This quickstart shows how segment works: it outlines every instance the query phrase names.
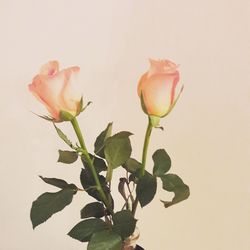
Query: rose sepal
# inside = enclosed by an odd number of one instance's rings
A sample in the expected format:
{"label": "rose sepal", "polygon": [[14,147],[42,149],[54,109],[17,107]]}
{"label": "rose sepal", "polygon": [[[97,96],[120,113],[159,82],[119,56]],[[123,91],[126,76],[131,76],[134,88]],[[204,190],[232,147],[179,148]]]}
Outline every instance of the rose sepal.
{"label": "rose sepal", "polygon": [[41,118],[47,121],[49,121],[55,123],[57,123],[61,121],[58,121],[52,117],[50,116],[35,114],[37,113],[32,112],[32,113]]}
{"label": "rose sepal", "polygon": [[76,117],[74,116],[70,113],[66,111],[61,110],[59,115],[60,117],[60,121],[71,121]]}
{"label": "rose sepal", "polygon": [[152,115],[149,115],[149,119],[151,126],[155,128],[159,128],[160,118],[160,117]]}
{"label": "rose sepal", "polygon": [[78,108],[77,109],[75,117],[79,115],[81,113],[91,104],[93,103],[90,101],[84,106],[83,105],[83,97],[81,97]]}
{"label": "rose sepal", "polygon": [[184,88],[184,85],[182,85],[182,86],[179,93],[178,94],[172,105],[171,105],[169,109],[166,113],[166,114],[162,116],[162,118],[168,115],[172,110],[176,104]]}
{"label": "rose sepal", "polygon": [[141,105],[142,109],[144,112],[144,113],[148,114],[144,100],[143,93],[143,92],[142,90],[140,97]]}

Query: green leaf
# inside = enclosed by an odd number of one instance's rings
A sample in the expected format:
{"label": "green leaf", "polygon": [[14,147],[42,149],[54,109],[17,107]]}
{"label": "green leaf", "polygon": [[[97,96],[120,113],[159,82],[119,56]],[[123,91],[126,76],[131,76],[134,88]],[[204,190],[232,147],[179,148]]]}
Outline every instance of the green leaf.
{"label": "green leaf", "polygon": [[[82,169],[80,176],[81,183],[83,187],[89,195],[100,201],[102,201],[102,200],[99,193],[96,188],[96,184],[94,179],[92,175],[89,171],[88,169]],[[110,191],[107,185],[105,177],[99,174],[98,173],[98,177],[104,192],[112,201],[112,198],[110,194]]]}
{"label": "green leaf", "polygon": [[170,169],[171,165],[171,160],[169,156],[164,149],[160,149],[156,151],[155,152],[152,157],[154,162],[153,174],[156,176],[160,176],[159,177],[165,174]]}
{"label": "green leaf", "polygon": [[135,229],[136,223],[137,220],[134,218],[130,210],[124,210],[118,212],[113,215],[113,221],[114,225],[113,226],[113,230],[117,233],[124,239],[129,236],[132,235]]}
{"label": "green leaf", "polygon": [[107,229],[107,225],[103,220],[95,218],[91,218],[93,219],[89,219],[81,221],[81,222],[74,226],[68,234],[71,237],[82,242],[86,242],[90,240],[91,236],[96,232],[102,231],[106,229]]}
{"label": "green leaf", "polygon": [[129,158],[123,165],[123,166],[128,172],[133,173],[137,171],[137,170],[141,168],[141,163],[137,161],[137,160],[133,158]]}
{"label": "green leaf", "polygon": [[108,170],[107,169],[107,167],[105,161],[103,159],[96,157],[94,157],[94,159],[93,163],[95,168],[98,173],[104,171]]}
{"label": "green leaf", "polygon": [[98,202],[92,202],[94,203],[90,203],[85,206],[81,211],[81,218],[86,218],[91,217],[100,218],[104,216],[105,214],[105,209],[102,203]]}
{"label": "green leaf", "polygon": [[73,184],[69,184],[65,181],[61,179],[54,178],[50,178],[39,176],[45,183],[55,186],[62,189],[66,189],[66,188],[76,191],[78,190],[77,186]]}
{"label": "green leaf", "polygon": [[164,205],[166,208],[170,206],[180,202],[188,198],[190,194],[190,191],[188,186],[184,183],[180,177],[174,174],[166,174],[168,175],[161,176],[162,183],[163,185],[163,189],[168,191],[170,192],[174,192],[174,199],[173,197],[172,201],[162,201]]}
{"label": "green leaf", "polygon": [[103,158],[104,158],[104,148],[106,139],[111,136],[112,128],[112,123],[109,123],[106,129],[100,133],[100,134],[97,138],[94,144],[94,150],[95,154]]}
{"label": "green leaf", "polygon": [[137,244],[134,250],[145,250],[145,249],[138,245]]}
{"label": "green leaf", "polygon": [[141,174],[140,169],[137,169],[137,170],[129,175],[129,182],[135,182],[133,183],[138,184],[139,179]]}
{"label": "green leaf", "polygon": [[62,131],[63,130],[59,129],[54,123],[54,126],[56,130],[56,131],[59,136],[67,145],[73,149],[75,149],[76,151],[77,147],[75,147],[72,143]]}
{"label": "green leaf", "polygon": [[73,163],[77,160],[78,156],[78,154],[76,152],[72,151],[65,151],[59,150],[59,155],[58,162],[63,162],[61,163],[69,164]]}
{"label": "green leaf", "polygon": [[[103,171],[106,171],[107,169],[107,167],[105,161],[101,158],[95,156],[91,154],[89,154],[92,160],[93,160],[93,164],[97,172],[99,173]],[[83,164],[86,169],[90,168],[89,167],[87,162],[85,158],[85,155],[82,155],[81,158]]]}
{"label": "green leaf", "polygon": [[145,175],[140,178],[137,185],[136,190],[136,194],[140,203],[141,207],[143,207],[145,206],[152,201],[155,195],[157,187],[157,184],[156,177],[147,172],[145,172]]}
{"label": "green leaf", "polygon": [[118,133],[111,137],[110,137],[106,140],[106,144],[104,149],[105,157],[108,163],[108,166],[114,169],[115,168],[125,163],[129,158],[131,154],[132,150],[130,141],[129,136],[132,135],[131,133],[126,131],[121,131],[123,132]]}
{"label": "green leaf", "polygon": [[107,231],[98,232],[94,234],[93,235],[87,247],[87,250],[121,250],[122,248],[122,240],[120,236],[114,232],[105,230]]}
{"label": "green leaf", "polygon": [[121,194],[125,201],[127,200],[127,198],[125,190],[125,184],[127,183],[127,179],[125,178],[121,178],[119,179],[118,190],[120,194]]}
{"label": "green leaf", "polygon": [[32,206],[30,216],[32,222],[33,228],[33,229],[40,224],[44,222],[48,219],[54,214],[60,211],[65,207],[71,203],[74,195],[75,191],[70,189],[62,189],[61,191],[54,193],[45,193],[38,197],[32,204]]}

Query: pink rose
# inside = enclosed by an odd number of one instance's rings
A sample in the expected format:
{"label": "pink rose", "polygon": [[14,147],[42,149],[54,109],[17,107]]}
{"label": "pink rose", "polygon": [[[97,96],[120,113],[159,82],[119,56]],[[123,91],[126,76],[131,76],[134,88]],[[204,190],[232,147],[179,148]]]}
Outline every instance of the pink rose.
{"label": "pink rose", "polygon": [[171,110],[175,104],[178,98],[180,93],[176,96],[176,87],[178,83],[179,79],[179,73],[177,69],[177,65],[169,60],[150,60],[150,68],[141,78],[138,85],[138,94],[141,99],[142,103],[142,107],[145,113],[149,115],[159,117],[163,117],[167,115]]}
{"label": "pink rose", "polygon": [[61,116],[61,114],[67,112],[71,116],[75,117],[81,112],[82,106],[82,98],[81,94],[78,90],[77,85],[77,78],[80,68],[76,66],[72,67],[59,71],[59,65],[57,61],[51,61],[41,67],[39,74],[34,77],[32,83],[28,85],[29,89],[38,100],[45,105],[50,114],[53,119],[58,122],[64,120]]}

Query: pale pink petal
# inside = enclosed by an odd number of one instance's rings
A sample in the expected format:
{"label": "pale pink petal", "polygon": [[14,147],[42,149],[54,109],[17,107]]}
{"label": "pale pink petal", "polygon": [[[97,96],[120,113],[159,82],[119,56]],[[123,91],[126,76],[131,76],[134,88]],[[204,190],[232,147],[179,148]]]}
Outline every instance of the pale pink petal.
{"label": "pale pink petal", "polygon": [[176,98],[175,91],[176,93],[176,87],[179,81],[179,72],[178,72],[174,74],[173,77],[173,84],[171,92],[170,100],[170,104],[172,105]]}
{"label": "pale pink petal", "polygon": [[40,71],[40,75],[51,76],[53,76],[58,73],[59,69],[59,65],[58,61],[51,61],[41,67]]}
{"label": "pale pink petal", "polygon": [[82,95],[79,85],[78,79],[78,75],[80,70],[80,68],[75,66],[64,70],[59,73],[64,76],[64,84],[62,90],[60,94],[60,106],[65,110],[69,112],[73,115],[75,115],[78,110],[78,109]]}
{"label": "pale pink petal", "polygon": [[144,103],[146,107],[148,114],[151,115],[159,116],[160,117],[165,115],[168,111],[173,101],[172,100],[174,97],[176,83],[179,81],[174,79],[176,79],[176,75],[175,74],[171,75],[162,74],[160,75],[156,75],[149,78],[145,83],[143,90],[143,95]]}
{"label": "pale pink petal", "polygon": [[140,79],[138,84],[137,91],[139,98],[141,95],[142,89],[144,85],[145,81],[146,82],[148,74],[148,72],[146,72],[146,73],[142,75],[141,79]]}
{"label": "pale pink petal", "polygon": [[171,74],[176,72],[177,70],[178,65],[168,60],[156,60],[150,59],[150,67],[149,71],[148,76],[149,77],[155,74],[165,74],[163,73]]}
{"label": "pale pink petal", "polygon": [[41,76],[37,75],[33,80],[32,84],[30,84],[28,85],[29,89],[36,98],[43,104],[44,104],[47,109],[52,117],[56,119],[59,119],[59,111],[54,108],[53,107],[49,99],[48,100],[48,95],[45,94],[49,92],[45,89],[40,87],[44,85],[43,84],[42,80],[43,80]]}
{"label": "pale pink petal", "polygon": [[72,67],[58,72],[58,61],[51,61],[42,67],[40,74],[33,78],[33,82],[29,86],[30,91],[35,95],[38,100],[44,104],[50,113],[52,117],[59,121],[60,121],[60,111],[66,111],[72,114],[72,115],[76,115],[79,108],[81,97],[81,92],[77,88],[78,84],[77,80],[77,76],[79,71],[79,67]]}
{"label": "pale pink petal", "polygon": [[60,94],[63,87],[64,79],[62,75],[58,74],[53,77],[43,76],[39,76],[40,78],[40,82],[33,82],[35,86],[37,95],[43,100],[48,107],[53,110],[53,114],[57,114],[56,115],[55,119],[59,117],[59,113],[61,109],[60,104]]}

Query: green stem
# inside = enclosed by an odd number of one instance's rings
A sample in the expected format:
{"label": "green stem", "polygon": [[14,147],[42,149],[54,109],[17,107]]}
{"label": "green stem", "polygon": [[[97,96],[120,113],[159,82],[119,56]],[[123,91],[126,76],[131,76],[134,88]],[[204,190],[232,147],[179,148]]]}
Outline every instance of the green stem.
{"label": "green stem", "polygon": [[148,124],[145,136],[143,149],[142,160],[142,166],[140,170],[140,177],[144,176],[145,172],[145,170],[147,155],[148,147],[149,143],[152,130],[153,127],[151,123],[150,119],[149,117]]}
{"label": "green stem", "polygon": [[[145,136],[143,149],[142,160],[142,165],[140,171],[140,178],[144,176],[145,172],[146,163],[148,148],[149,143],[152,130],[153,126],[149,116],[148,123],[148,124]],[[133,201],[132,209],[132,213],[134,216],[138,205],[138,198],[137,196],[134,202]]]}
{"label": "green stem", "polygon": [[83,137],[82,133],[79,126],[78,122],[76,118],[73,118],[71,121],[72,125],[74,129],[78,139],[84,155],[86,159],[87,163],[88,166],[92,174],[96,184],[97,190],[99,193],[101,198],[105,205],[111,213],[113,213],[112,209],[108,200],[104,192],[100,182],[92,160],[87,150]]}

